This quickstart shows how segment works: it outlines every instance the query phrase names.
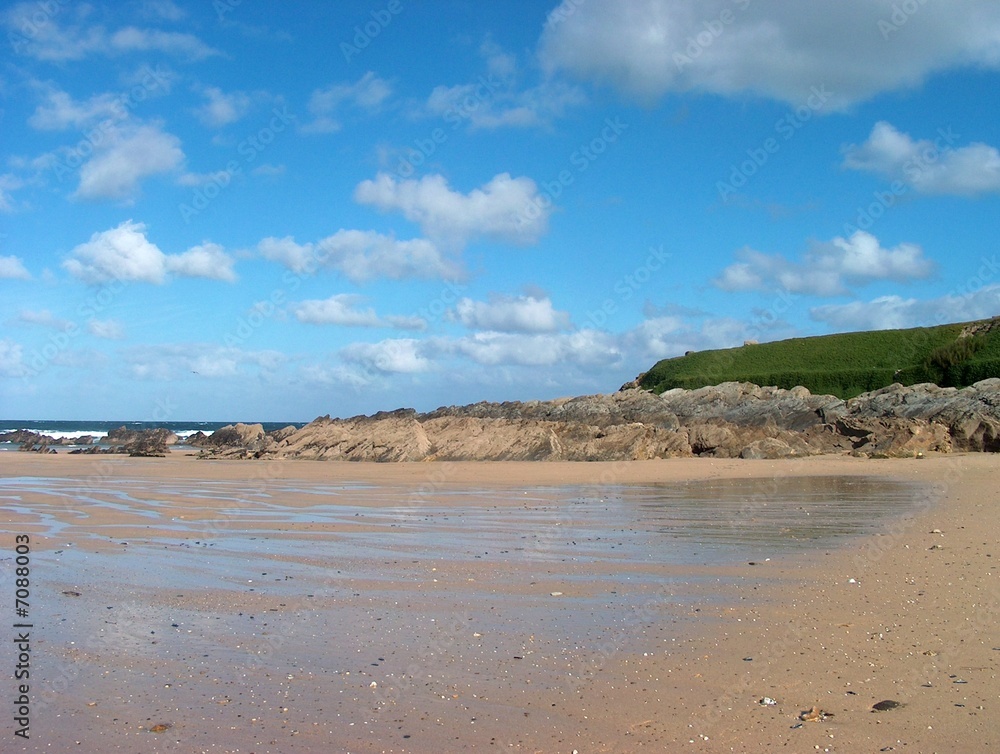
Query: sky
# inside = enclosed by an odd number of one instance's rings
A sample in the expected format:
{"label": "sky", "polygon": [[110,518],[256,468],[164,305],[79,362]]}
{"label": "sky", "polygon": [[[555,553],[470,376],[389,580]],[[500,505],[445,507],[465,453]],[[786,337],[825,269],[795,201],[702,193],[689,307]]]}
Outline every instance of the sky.
{"label": "sky", "polygon": [[298,421],[395,409],[612,392],[663,357],[791,337],[962,321],[1000,315],[1000,5],[993,0],[590,0],[271,2],[259,0],[125,0],[113,3],[40,0],[0,5],[0,415],[8,418],[245,421]]}

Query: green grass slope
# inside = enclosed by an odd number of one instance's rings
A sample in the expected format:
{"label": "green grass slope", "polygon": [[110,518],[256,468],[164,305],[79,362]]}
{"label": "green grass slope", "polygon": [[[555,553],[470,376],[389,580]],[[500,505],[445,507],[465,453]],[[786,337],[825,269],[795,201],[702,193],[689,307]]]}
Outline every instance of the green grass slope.
{"label": "green grass slope", "polygon": [[[959,323],[926,328],[849,333],[787,340],[728,349],[699,352],[658,362],[639,381],[640,387],[659,393],[672,388],[696,388],[728,381],[746,381],[761,385],[774,385],[786,389],[801,385],[815,394],[832,394],[845,399],[898,382],[907,385],[930,382],[945,386],[963,387],[990,377],[1000,377],[1000,318],[976,323]],[[978,333],[967,337],[958,337],[967,325],[977,325]]]}

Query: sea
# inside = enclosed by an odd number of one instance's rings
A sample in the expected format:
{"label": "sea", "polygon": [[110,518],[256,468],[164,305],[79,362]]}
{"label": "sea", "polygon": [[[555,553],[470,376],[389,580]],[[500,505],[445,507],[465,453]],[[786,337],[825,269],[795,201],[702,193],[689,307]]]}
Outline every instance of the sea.
{"label": "sea", "polygon": [[[0,419],[0,434],[20,430],[27,430],[50,436],[56,440],[75,440],[89,435],[96,441],[107,435],[107,431],[124,426],[132,431],[162,427],[170,430],[179,437],[178,446],[183,446],[186,439],[200,431],[207,435],[222,427],[238,422],[172,421],[154,422],[150,421],[96,420],[79,421],[59,420],[42,420],[22,419],[4,420]],[[262,422],[265,431],[271,431],[291,425],[298,427],[304,426],[304,422]],[[18,443],[0,442],[0,452],[19,449]],[[59,451],[69,451],[81,446],[75,443],[57,446]]]}

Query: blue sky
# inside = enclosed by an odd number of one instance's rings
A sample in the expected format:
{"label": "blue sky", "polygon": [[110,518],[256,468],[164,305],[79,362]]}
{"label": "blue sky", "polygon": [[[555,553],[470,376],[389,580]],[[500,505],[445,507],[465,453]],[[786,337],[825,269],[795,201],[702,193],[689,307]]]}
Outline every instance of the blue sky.
{"label": "blue sky", "polygon": [[612,391],[661,358],[755,340],[966,320],[1000,314],[1000,6],[990,0],[832,0],[807,3],[759,0],[577,0],[488,4],[443,0],[334,3],[154,0],[94,4],[45,0],[2,5],[0,217],[0,415],[23,418],[288,421],[491,400],[523,400]]}

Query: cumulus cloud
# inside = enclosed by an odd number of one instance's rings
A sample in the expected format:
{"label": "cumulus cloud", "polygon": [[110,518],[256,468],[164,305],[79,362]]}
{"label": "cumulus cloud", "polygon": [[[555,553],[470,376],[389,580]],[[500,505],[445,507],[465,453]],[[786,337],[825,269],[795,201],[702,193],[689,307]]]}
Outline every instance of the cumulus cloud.
{"label": "cumulus cloud", "polygon": [[727,267],[712,283],[725,291],[784,289],[791,293],[800,293],[824,296],[838,295],[846,292],[848,283],[862,285],[878,280],[890,280],[904,282],[929,277],[935,269],[933,262],[926,258],[920,246],[904,242],[891,249],[882,248],[876,237],[864,231],[857,231],[848,239],[837,237],[828,242],[814,244],[800,262],[793,262],[778,254],[767,254],[746,248],[737,253],[739,261]]}
{"label": "cumulus cloud", "polygon": [[617,337],[607,332],[590,329],[584,329],[566,333],[523,333],[481,332],[460,338],[433,342],[433,347],[442,354],[463,356],[481,365],[548,366],[560,364],[590,367],[614,365],[622,360],[623,353]]}
{"label": "cumulus cloud", "polygon": [[84,163],[80,170],[80,181],[74,197],[86,200],[115,200],[132,201],[139,195],[141,181],[151,176],[175,170],[182,164],[184,157],[180,140],[175,136],[163,131],[159,125],[148,124],[136,127],[130,126],[113,129],[106,144],[102,142],[91,159]]}
{"label": "cumulus cloud", "polygon": [[252,104],[252,99],[247,93],[240,91],[226,93],[217,87],[209,86],[201,89],[201,93],[206,102],[194,111],[201,122],[210,127],[217,128],[231,124],[239,120],[248,113]]}
{"label": "cumulus cloud", "polygon": [[19,257],[11,255],[9,256],[0,256],[0,279],[18,279],[27,280],[31,279],[31,275]]}
{"label": "cumulus cloud", "polygon": [[1000,152],[994,147],[981,143],[955,148],[956,135],[949,130],[940,130],[933,139],[915,140],[884,120],[875,125],[868,139],[860,145],[850,145],[844,149],[844,166],[850,169],[871,172],[882,175],[893,181],[899,181],[921,193],[936,194],[972,195],[1000,191]]}
{"label": "cumulus cloud", "polygon": [[432,362],[420,352],[426,347],[424,342],[413,339],[388,339],[375,343],[357,343],[349,345],[340,351],[341,358],[347,362],[357,364],[366,369],[388,374],[393,373],[417,373],[431,370]]}
{"label": "cumulus cloud", "polygon": [[445,258],[433,243],[424,239],[399,240],[392,236],[370,231],[342,230],[316,243],[299,244],[292,237],[263,239],[258,245],[258,250],[264,258],[281,263],[298,274],[311,274],[322,268],[335,269],[353,282],[365,282],[376,279],[456,278],[460,271],[456,265]]}
{"label": "cumulus cloud", "polygon": [[99,284],[117,280],[128,282],[134,281],[161,284],[166,280],[166,262],[164,253],[146,238],[144,224],[129,220],[110,230],[94,233],[89,241],[74,248],[62,265],[70,274],[86,283]]}
{"label": "cumulus cloud", "polygon": [[487,302],[464,298],[460,299],[455,306],[453,317],[467,327],[473,329],[503,332],[544,333],[568,329],[570,325],[570,317],[567,312],[557,311],[548,297],[524,295],[519,297],[495,296]]}
{"label": "cumulus cloud", "polygon": [[373,72],[369,71],[356,82],[351,84],[339,83],[314,90],[309,101],[308,108],[314,119],[302,125],[299,130],[304,133],[332,133],[340,130],[342,124],[334,117],[338,110],[345,106],[349,106],[369,112],[377,112],[392,94],[392,87],[389,82],[379,77]]}
{"label": "cumulus cloud", "polygon": [[552,203],[541,201],[535,181],[525,177],[513,178],[507,173],[498,174],[488,183],[465,194],[452,190],[442,175],[431,175],[418,179],[399,180],[388,174],[380,172],[374,180],[365,180],[356,187],[355,198],[359,203],[372,205],[383,211],[400,211],[407,219],[420,225],[425,234],[432,239],[459,246],[479,236],[524,245],[535,243],[547,230]]}
{"label": "cumulus cloud", "polygon": [[896,329],[934,325],[958,321],[969,321],[994,317],[1000,312],[1000,284],[991,284],[970,292],[950,294],[932,299],[903,298],[895,295],[881,297],[868,301],[856,301],[845,304],[820,306],[810,310],[810,316],[815,320],[825,323],[835,330],[842,331]]}
{"label": "cumulus cloud", "polygon": [[179,254],[167,256],[165,260],[167,270],[181,276],[213,279],[229,282],[235,282],[237,278],[234,268],[235,260],[224,252],[223,247],[214,243],[206,242]]}
{"label": "cumulus cloud", "polygon": [[308,300],[292,304],[289,308],[300,322],[322,325],[328,324],[352,327],[361,327],[411,329],[421,330],[426,328],[426,320],[415,316],[379,316],[372,307],[361,308],[357,307],[365,298],[355,294],[338,294],[323,300]]}
{"label": "cumulus cloud", "polygon": [[638,0],[626,3],[615,0],[566,0],[552,13],[540,40],[540,57],[548,70],[565,70],[581,78],[603,82],[647,100],[675,91],[704,91],[727,96],[752,93],[799,105],[808,97],[812,87],[822,84],[834,93],[831,106],[844,108],[882,92],[917,86],[932,74],[965,64],[996,68],[1000,62],[997,41],[1000,30],[1000,6],[991,0],[952,0],[947,3],[920,3],[912,13],[900,12],[891,0],[841,0],[835,3],[784,2],[758,3],[747,0]]}
{"label": "cumulus cloud", "polygon": [[235,279],[232,260],[217,244],[205,243],[180,254],[166,255],[147,238],[145,225],[128,219],[115,228],[93,234],[88,242],[76,246],[62,265],[71,275],[88,284],[100,284],[113,281],[159,284],[165,283],[169,272],[184,277],[200,277],[231,281]]}

